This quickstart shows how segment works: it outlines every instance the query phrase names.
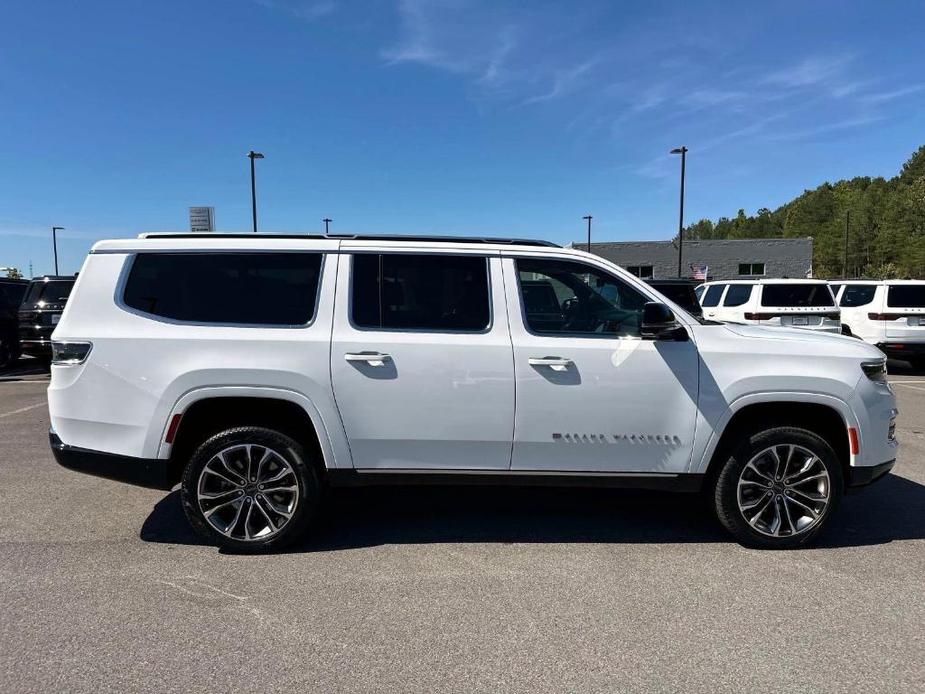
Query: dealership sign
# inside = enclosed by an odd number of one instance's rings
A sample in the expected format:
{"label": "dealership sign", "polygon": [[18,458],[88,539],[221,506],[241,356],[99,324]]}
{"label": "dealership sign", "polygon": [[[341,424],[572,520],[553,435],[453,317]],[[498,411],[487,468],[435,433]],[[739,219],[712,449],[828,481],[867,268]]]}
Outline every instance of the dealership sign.
{"label": "dealership sign", "polygon": [[193,232],[212,232],[215,230],[214,219],[214,207],[190,207],[189,212],[190,230]]}

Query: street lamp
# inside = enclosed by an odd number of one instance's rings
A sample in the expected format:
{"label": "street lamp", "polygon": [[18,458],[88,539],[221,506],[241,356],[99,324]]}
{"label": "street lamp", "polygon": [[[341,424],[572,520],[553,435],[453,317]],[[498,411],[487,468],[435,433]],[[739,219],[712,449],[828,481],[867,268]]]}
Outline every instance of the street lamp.
{"label": "street lamp", "polygon": [[591,223],[592,217],[590,214],[582,217],[583,220],[587,220],[587,252],[591,254]]}
{"label": "street lamp", "polygon": [[671,154],[681,154],[681,173],[680,196],[680,203],[678,241],[678,278],[682,277],[683,228],[684,208],[685,174],[686,154],[688,150],[685,146],[679,148],[675,148],[670,151]]}
{"label": "street lamp", "polygon": [[56,226],[52,226],[53,236],[54,261],[55,267],[55,273],[56,277],[59,274],[58,269],[58,262],[56,242],[56,232],[59,230],[64,230],[64,227]]}
{"label": "street lamp", "polygon": [[247,156],[250,160],[251,188],[252,190],[252,206],[253,232],[257,234],[257,215],[256,200],[255,177],[255,159],[264,159],[264,155],[261,153],[253,151],[249,151]]}
{"label": "street lamp", "polygon": [[325,234],[326,236],[329,232],[329,225],[333,220],[329,218],[325,218],[322,220],[325,225]]}

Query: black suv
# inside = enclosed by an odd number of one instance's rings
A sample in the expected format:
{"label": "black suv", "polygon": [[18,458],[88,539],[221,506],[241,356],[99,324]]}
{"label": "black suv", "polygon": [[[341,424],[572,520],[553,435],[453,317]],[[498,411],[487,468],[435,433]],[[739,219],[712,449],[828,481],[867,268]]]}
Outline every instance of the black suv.
{"label": "black suv", "polygon": [[19,359],[20,351],[18,329],[18,310],[29,282],[24,279],[0,278],[0,369]]}
{"label": "black suv", "polygon": [[702,318],[702,309],[695,293],[695,287],[703,283],[703,280],[660,278],[646,278],[646,282],[660,293],[686,310],[697,318]]}
{"label": "black suv", "polygon": [[51,334],[59,321],[66,302],[76,280],[75,276],[43,276],[32,279],[28,287],[19,310],[19,331],[20,345],[22,353],[34,356],[44,361],[51,361]]}

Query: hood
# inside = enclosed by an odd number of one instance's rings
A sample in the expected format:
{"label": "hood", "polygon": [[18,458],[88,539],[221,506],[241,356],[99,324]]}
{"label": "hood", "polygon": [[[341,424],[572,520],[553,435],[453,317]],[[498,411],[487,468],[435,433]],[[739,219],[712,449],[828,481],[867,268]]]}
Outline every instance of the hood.
{"label": "hood", "polygon": [[859,358],[880,358],[884,356],[877,348],[856,337],[832,333],[795,328],[773,327],[739,324],[724,324],[725,329],[741,337],[755,339],[773,340],[797,343],[806,343],[821,346],[828,346],[842,353],[855,347]]}

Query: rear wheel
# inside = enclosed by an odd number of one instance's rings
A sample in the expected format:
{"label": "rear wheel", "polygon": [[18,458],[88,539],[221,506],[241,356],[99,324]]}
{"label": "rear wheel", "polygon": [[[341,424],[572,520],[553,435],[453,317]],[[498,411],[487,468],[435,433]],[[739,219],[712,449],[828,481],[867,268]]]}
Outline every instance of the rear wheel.
{"label": "rear wheel", "polygon": [[778,427],[747,436],[739,444],[720,472],[714,491],[715,510],[722,525],[742,544],[753,547],[785,549],[803,546],[811,542],[823,528],[839,502],[843,488],[842,468],[836,454],[825,440],[813,432],[795,427]]}
{"label": "rear wheel", "polygon": [[241,551],[262,552],[278,549],[299,539],[308,528],[318,509],[320,493],[318,477],[305,449],[300,443],[277,431],[259,427],[239,427],[224,431],[211,437],[196,450],[184,471],[181,493],[184,510],[193,528],[209,542]]}
{"label": "rear wheel", "polygon": [[12,343],[12,341],[2,337],[0,337],[0,368],[3,368],[11,364],[15,359]]}

